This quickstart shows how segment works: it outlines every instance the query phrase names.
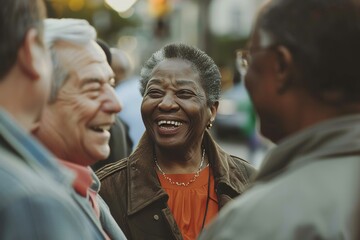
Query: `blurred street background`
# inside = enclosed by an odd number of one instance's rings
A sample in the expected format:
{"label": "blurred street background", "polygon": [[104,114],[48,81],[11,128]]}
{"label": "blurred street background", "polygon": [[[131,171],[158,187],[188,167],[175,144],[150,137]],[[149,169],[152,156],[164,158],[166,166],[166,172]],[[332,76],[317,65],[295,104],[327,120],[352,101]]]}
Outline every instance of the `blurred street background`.
{"label": "blurred street background", "polygon": [[256,117],[242,80],[241,72],[236,66],[236,50],[246,47],[246,43],[249,37],[257,7],[265,0],[46,0],[49,18],[78,18],[85,19],[97,29],[98,37],[106,42],[111,46],[123,50],[130,58],[133,66],[130,78],[137,78],[142,64],[154,52],[166,44],[172,42],[181,42],[197,46],[211,56],[219,67],[222,74],[222,96],[217,117],[213,129],[213,136],[218,139],[221,146],[230,153],[246,159],[258,167],[264,155],[269,148],[269,144],[260,137],[256,130]]}

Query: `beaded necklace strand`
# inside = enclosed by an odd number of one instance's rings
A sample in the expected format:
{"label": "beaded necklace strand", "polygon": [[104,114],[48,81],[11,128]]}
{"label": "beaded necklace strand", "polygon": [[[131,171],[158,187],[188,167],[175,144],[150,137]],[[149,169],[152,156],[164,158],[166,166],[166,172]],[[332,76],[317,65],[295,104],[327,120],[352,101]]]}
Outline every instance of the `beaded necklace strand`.
{"label": "beaded necklace strand", "polygon": [[[205,149],[203,149],[202,153],[202,157],[199,168],[198,169],[195,173],[192,179],[191,179],[187,182],[180,182],[174,181],[168,176],[167,175],[161,168],[158,163],[157,158],[155,153],[154,155],[154,160],[155,164],[160,172],[166,180],[168,180],[170,184],[180,186],[186,187],[192,183],[196,181],[200,174],[200,172],[204,163],[205,155]],[[210,164],[206,165],[209,166],[209,165]]]}

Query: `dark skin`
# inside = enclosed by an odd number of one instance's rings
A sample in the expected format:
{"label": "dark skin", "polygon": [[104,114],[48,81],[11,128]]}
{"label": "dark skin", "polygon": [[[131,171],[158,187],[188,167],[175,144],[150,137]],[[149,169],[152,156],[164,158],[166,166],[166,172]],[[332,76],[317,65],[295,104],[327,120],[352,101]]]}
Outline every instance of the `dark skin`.
{"label": "dark skin", "polygon": [[290,70],[288,65],[283,69],[280,68],[278,52],[277,48],[269,48],[272,39],[269,36],[256,28],[250,40],[250,51],[251,61],[249,64],[249,68],[245,77],[245,84],[248,90],[260,120],[260,129],[262,134],[266,137],[275,142],[282,138],[285,134],[287,122],[282,121],[283,112],[291,113],[292,109],[288,107],[293,104],[294,104],[292,94],[288,94],[290,89],[285,89],[281,90],[284,82],[288,81],[288,75]]}
{"label": "dark skin", "polygon": [[[260,130],[263,135],[275,143],[303,129],[325,120],[332,118],[359,111],[359,104],[350,104],[340,107],[332,104],[328,104],[320,100],[300,84],[303,80],[298,68],[293,58],[293,55],[287,47],[282,45],[273,45],[275,41],[272,35],[262,29],[256,24],[249,43],[251,59],[247,73],[245,77],[245,83],[260,121]],[[263,8],[267,7],[266,3]]]}
{"label": "dark skin", "polygon": [[197,171],[200,164],[202,152],[201,144],[206,127],[209,123],[215,119],[218,103],[216,103],[210,107],[208,106],[205,92],[201,85],[198,72],[192,68],[189,62],[178,59],[168,59],[163,61],[156,66],[146,87],[141,109],[143,120],[148,133],[155,144],[155,150],[158,162],[162,169],[167,173],[192,173]]}

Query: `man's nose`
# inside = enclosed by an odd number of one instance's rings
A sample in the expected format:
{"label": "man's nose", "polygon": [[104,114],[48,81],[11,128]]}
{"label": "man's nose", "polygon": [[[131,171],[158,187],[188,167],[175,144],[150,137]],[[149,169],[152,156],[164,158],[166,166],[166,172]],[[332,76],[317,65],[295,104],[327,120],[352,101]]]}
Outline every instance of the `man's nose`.
{"label": "man's nose", "polygon": [[113,113],[117,113],[121,111],[122,110],[122,106],[118,98],[117,98],[115,90],[108,84],[105,87],[105,92],[104,90],[105,97],[105,101],[102,106],[103,110],[107,112]]}

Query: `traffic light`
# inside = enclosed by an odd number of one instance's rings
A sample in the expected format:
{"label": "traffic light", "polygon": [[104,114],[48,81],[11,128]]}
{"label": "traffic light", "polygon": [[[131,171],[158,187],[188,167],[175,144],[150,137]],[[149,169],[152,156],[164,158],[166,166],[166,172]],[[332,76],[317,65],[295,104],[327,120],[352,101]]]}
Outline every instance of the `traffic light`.
{"label": "traffic light", "polygon": [[170,0],[148,0],[149,2],[149,11],[152,16],[156,18],[161,18],[168,14],[170,12],[171,8],[169,1]]}

